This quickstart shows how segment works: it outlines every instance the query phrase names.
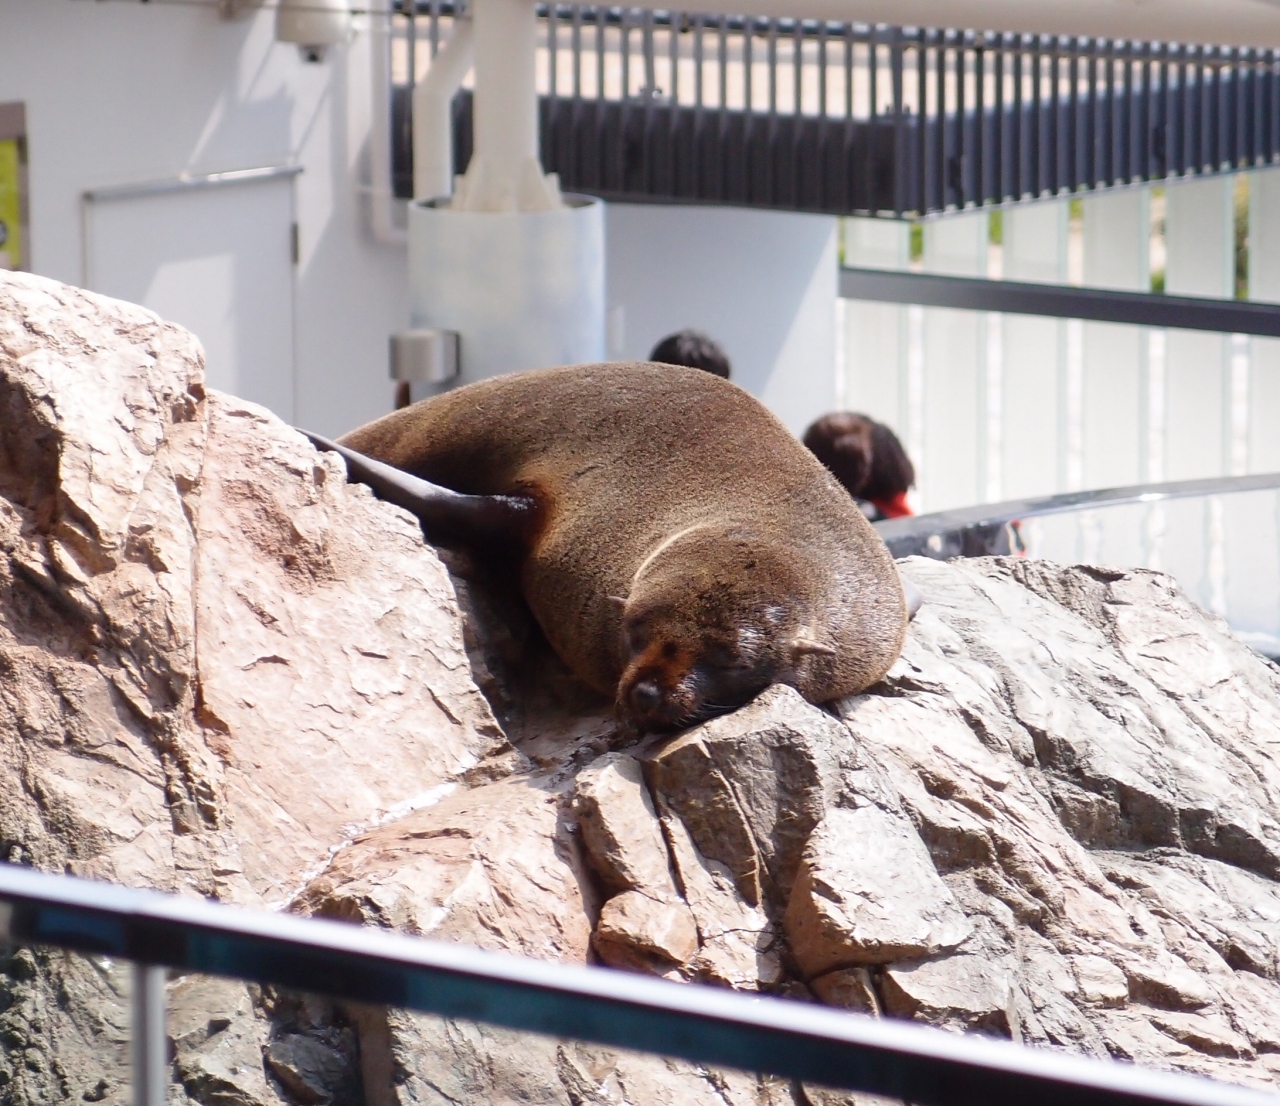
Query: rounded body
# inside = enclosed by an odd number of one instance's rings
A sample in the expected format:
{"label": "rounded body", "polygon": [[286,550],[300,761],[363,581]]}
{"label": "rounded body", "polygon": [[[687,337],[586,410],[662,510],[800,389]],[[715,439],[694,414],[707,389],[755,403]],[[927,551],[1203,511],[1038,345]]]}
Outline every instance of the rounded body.
{"label": "rounded body", "polygon": [[618,363],[539,370],[488,380],[415,404],[346,435],[342,444],[439,484],[469,494],[529,494],[540,504],[539,523],[524,545],[519,571],[525,598],[555,650],[581,678],[663,729],[739,705],[773,681],[788,682],[814,703],[859,691],[880,678],[897,657],[905,634],[906,609],[897,569],[882,541],[827,470],[755,398],[713,374],[643,363]]}

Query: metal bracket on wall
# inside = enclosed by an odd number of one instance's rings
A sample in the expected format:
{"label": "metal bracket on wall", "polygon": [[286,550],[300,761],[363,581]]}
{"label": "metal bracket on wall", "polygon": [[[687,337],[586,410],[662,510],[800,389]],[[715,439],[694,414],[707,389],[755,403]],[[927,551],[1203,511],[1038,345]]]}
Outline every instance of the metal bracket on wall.
{"label": "metal bracket on wall", "polygon": [[390,375],[392,380],[405,384],[417,383],[444,384],[456,378],[460,370],[460,338],[456,331],[431,328],[418,328],[393,333],[390,339]]}

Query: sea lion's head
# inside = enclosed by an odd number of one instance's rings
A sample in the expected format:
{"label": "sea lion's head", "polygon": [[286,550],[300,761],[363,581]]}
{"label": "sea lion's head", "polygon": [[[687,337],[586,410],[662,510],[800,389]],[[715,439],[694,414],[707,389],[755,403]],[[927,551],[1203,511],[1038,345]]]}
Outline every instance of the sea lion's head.
{"label": "sea lion's head", "polygon": [[622,642],[624,666],[617,690],[617,708],[643,731],[676,730],[742,706],[774,682],[788,682],[800,664],[827,661],[834,650],[813,636],[802,609],[806,591],[792,551],[781,550],[740,527],[705,525],[685,531],[662,545],[641,567],[622,606]]}

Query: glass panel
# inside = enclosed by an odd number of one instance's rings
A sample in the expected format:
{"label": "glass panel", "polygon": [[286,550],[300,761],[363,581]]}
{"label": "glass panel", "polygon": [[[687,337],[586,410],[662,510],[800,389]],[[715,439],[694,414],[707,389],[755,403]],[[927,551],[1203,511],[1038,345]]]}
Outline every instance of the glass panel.
{"label": "glass panel", "polygon": [[1099,507],[1028,520],[1022,526],[1030,555],[1059,561],[1157,569],[1170,573],[1198,604],[1223,617],[1242,640],[1273,657],[1280,656],[1280,493],[1274,490],[1222,494],[1152,503]]}

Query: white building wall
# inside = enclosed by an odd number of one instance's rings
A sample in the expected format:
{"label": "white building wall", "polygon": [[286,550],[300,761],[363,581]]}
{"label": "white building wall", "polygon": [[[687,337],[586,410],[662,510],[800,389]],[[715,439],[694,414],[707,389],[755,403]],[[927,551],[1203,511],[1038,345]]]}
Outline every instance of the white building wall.
{"label": "white building wall", "polygon": [[611,357],[645,358],[659,339],[684,327],[702,330],[724,347],[732,363],[732,379],[767,404],[794,433],[801,434],[810,421],[836,407],[837,222],[833,217],[727,208],[610,204],[606,210],[607,298],[613,322]]}
{"label": "white building wall", "polygon": [[[404,249],[377,244],[365,228],[371,107],[369,17],[362,17],[356,37],[321,64],[303,64],[295,48],[273,42],[273,6],[236,21],[222,20],[214,5],[85,4],[72,0],[11,0],[0,5],[0,39],[6,46],[0,73],[0,101],[26,101],[30,162],[32,270],[77,285],[85,280],[80,195],[96,187],[268,165],[295,164],[303,168],[293,187],[300,253],[294,272],[296,401],[280,415],[322,433],[336,433],[386,412],[392,395],[387,375],[387,334],[405,325],[408,304]],[[163,243],[144,242],[138,246],[162,250]]]}

